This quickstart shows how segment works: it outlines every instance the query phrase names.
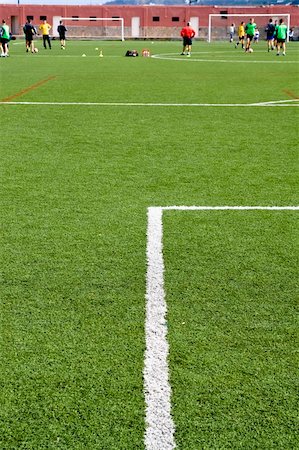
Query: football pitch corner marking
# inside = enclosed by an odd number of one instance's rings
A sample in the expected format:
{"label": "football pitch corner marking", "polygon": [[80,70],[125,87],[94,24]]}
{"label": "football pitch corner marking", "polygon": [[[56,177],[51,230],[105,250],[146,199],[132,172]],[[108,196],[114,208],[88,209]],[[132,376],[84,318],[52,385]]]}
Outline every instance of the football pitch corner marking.
{"label": "football pitch corner marking", "polygon": [[145,325],[146,345],[144,367],[144,389],[146,408],[146,416],[145,445],[147,450],[171,450],[175,448],[175,427],[171,412],[171,388],[169,380],[169,374],[168,361],[169,347],[167,339],[167,307],[165,298],[164,281],[163,236],[163,211],[169,210],[186,211],[284,211],[299,211],[299,206],[156,206],[148,207],[147,236],[147,246],[146,250],[147,260],[146,289],[146,318]]}

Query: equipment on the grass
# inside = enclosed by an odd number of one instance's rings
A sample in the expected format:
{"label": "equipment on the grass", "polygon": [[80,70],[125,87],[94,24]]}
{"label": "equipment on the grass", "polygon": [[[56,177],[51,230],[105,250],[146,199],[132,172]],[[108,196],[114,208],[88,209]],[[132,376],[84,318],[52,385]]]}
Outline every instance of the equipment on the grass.
{"label": "equipment on the grass", "polygon": [[150,50],[148,49],[143,49],[142,52],[142,56],[145,57],[150,57],[151,55]]}
{"label": "equipment on the grass", "polygon": [[62,17],[58,19],[63,21],[68,30],[67,35],[67,39],[80,39],[119,40],[124,41],[124,19],[120,17],[97,18],[95,17],[82,18],[76,17]]}
{"label": "equipment on the grass", "polygon": [[125,56],[130,57],[137,57],[138,55],[138,54],[137,50],[127,50]]}

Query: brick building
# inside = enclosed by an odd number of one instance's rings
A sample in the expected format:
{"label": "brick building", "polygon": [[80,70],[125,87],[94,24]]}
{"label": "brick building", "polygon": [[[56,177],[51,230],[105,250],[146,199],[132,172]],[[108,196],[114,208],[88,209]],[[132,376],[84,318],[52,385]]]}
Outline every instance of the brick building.
{"label": "brick building", "polygon": [[[53,34],[56,34],[57,25],[61,17],[69,17],[74,19],[68,22],[69,36],[82,35],[83,26],[90,29],[95,38],[100,31],[100,26],[94,26],[94,18],[124,18],[124,34],[127,39],[134,38],[139,39],[162,38],[169,39],[178,38],[180,29],[190,20],[197,33],[197,37],[201,39],[207,39],[208,34],[209,14],[219,15],[219,20],[215,22],[215,26],[221,28],[222,33],[218,33],[220,37],[224,35],[231,22],[232,18],[227,18],[225,14],[248,14],[248,17],[256,17],[256,21],[261,27],[266,24],[267,18],[256,16],[260,14],[269,14],[278,19],[281,14],[290,14],[291,21],[290,26],[294,28],[296,37],[299,33],[299,6],[287,5],[263,6],[247,7],[183,5],[179,6],[168,6],[154,5],[142,6],[130,5],[126,6],[120,5],[109,6],[105,5],[86,5],[82,6],[72,5],[25,5],[0,4],[0,17],[5,19],[10,26],[13,34],[22,35],[22,27],[28,17],[32,18],[34,24],[38,25],[45,17],[53,26]],[[83,17],[90,18],[85,22],[80,22],[81,28],[76,20]],[[110,22],[109,27],[118,26],[118,22]],[[236,17],[236,23],[240,20]]]}

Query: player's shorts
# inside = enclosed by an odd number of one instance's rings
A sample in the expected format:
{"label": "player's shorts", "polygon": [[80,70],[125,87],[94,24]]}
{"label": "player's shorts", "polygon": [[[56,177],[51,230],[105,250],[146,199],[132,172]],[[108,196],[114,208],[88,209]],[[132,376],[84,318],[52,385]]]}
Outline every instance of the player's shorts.
{"label": "player's shorts", "polygon": [[277,43],[285,43],[286,41],[286,39],[277,39]]}
{"label": "player's shorts", "polygon": [[26,34],[25,36],[25,40],[29,42],[31,42],[33,40],[33,36],[32,33],[30,34]]}
{"label": "player's shorts", "polygon": [[272,41],[274,39],[274,35],[269,35],[268,37],[267,35],[267,40],[270,41]]}
{"label": "player's shorts", "polygon": [[254,36],[252,35],[247,34],[246,38],[247,36],[247,40],[248,38],[251,42],[252,41]]}
{"label": "player's shorts", "polygon": [[239,41],[244,40],[245,36],[244,35],[240,35],[242,36],[239,36]]}
{"label": "player's shorts", "polygon": [[1,44],[3,44],[4,45],[9,43],[9,39],[3,38],[0,39]]}
{"label": "player's shorts", "polygon": [[184,46],[191,45],[192,45],[192,39],[188,37],[183,37],[183,44]]}
{"label": "player's shorts", "polygon": [[61,40],[65,40],[66,39],[65,34],[59,34],[59,39]]}

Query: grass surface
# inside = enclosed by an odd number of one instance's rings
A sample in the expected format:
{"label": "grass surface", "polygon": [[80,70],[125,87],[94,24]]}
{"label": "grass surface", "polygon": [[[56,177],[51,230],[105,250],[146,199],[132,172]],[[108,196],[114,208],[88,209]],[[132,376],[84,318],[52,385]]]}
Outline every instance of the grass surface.
{"label": "grass surface", "polygon": [[254,212],[168,213],[164,222],[166,265],[167,294],[169,309],[169,332],[171,349],[171,363],[175,421],[177,425],[177,441],[181,449],[213,448],[297,448],[297,416],[296,412],[298,381],[296,376],[298,336],[297,332],[296,301],[293,295],[297,287],[297,261],[298,247],[295,242],[296,228],[296,214]]}
{"label": "grass surface", "polygon": [[[0,446],[6,449],[133,449],[144,448],[144,404],[142,370],[144,358],[146,207],[156,205],[298,205],[298,109],[295,102],[285,107],[98,106],[61,105],[57,102],[176,103],[246,103],[294,100],[299,97],[298,67],[299,55],[297,43],[289,44],[286,59],[266,52],[263,42],[249,56],[227,44],[195,43],[190,61],[180,57],[180,42],[128,42],[120,43],[68,42],[64,53],[55,42],[51,51],[40,49],[38,55],[26,54],[21,40],[11,45],[11,58],[0,60],[0,98],[18,102],[42,102],[38,105],[0,104],[3,125],[1,131],[1,280],[0,349],[1,353]],[[296,351],[298,347],[296,297],[298,293],[298,225],[297,212],[165,212],[166,297],[169,309],[170,371],[177,447],[181,449],[248,448],[296,448],[298,425],[296,399]],[[127,49],[149,47],[153,54],[167,54],[164,59],[123,57]],[[104,58],[97,57],[101,48]]]}

